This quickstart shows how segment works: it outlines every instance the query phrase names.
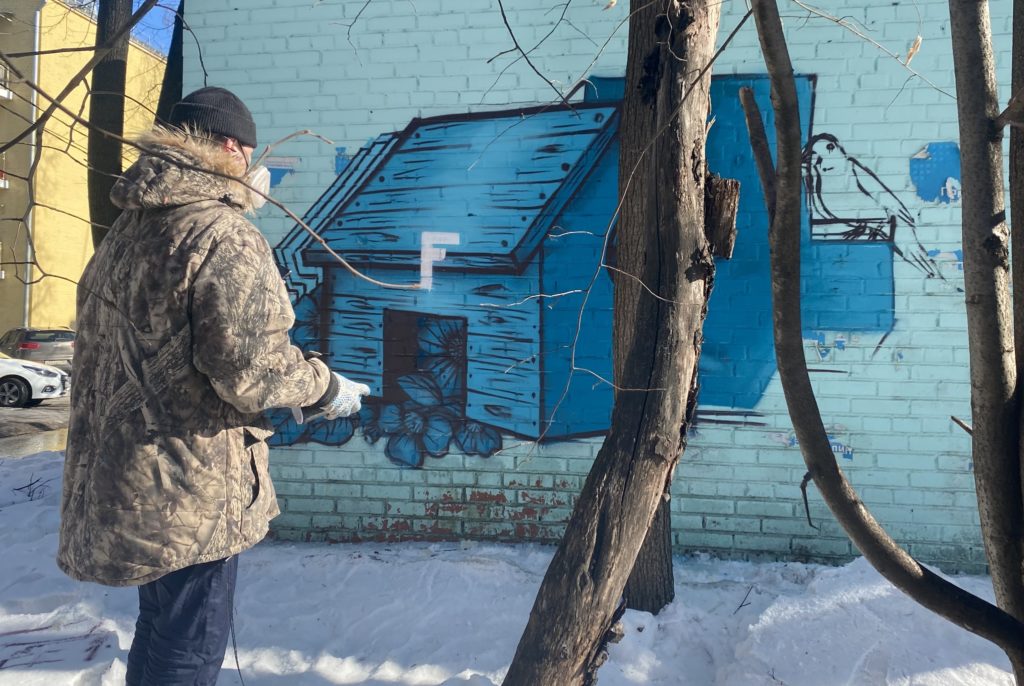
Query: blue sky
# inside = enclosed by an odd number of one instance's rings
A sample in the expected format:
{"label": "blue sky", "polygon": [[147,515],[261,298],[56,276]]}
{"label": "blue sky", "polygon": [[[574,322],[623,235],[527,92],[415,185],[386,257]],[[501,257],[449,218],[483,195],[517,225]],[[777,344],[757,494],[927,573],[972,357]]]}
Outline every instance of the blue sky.
{"label": "blue sky", "polygon": [[[133,30],[133,37],[143,42],[166,55],[168,51],[172,36],[174,17],[178,4],[178,0],[161,0]],[[134,0],[135,9],[141,5],[144,0]]]}

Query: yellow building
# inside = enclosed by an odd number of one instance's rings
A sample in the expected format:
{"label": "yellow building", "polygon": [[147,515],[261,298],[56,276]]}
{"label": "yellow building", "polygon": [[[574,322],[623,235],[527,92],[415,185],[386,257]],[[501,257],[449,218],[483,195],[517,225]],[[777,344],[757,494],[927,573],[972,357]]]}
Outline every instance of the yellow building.
{"label": "yellow building", "polygon": [[[86,155],[89,131],[59,111],[46,123],[38,146],[29,137],[0,157],[0,335],[14,326],[53,327],[75,327],[75,283],[93,252],[88,207]],[[30,53],[12,60],[26,77],[38,84],[42,92],[56,96],[92,56],[92,51],[51,52],[69,48],[89,48],[95,43],[95,23],[92,17],[57,0],[4,0],[0,9],[0,50],[7,54]],[[125,133],[130,137],[152,126],[165,66],[164,56],[133,40],[130,46],[126,80]],[[0,143],[6,143],[28,126],[49,102],[0,66]],[[67,109],[88,117],[87,87],[83,83],[63,101]],[[29,212],[29,173],[36,164],[32,188],[35,204]]]}

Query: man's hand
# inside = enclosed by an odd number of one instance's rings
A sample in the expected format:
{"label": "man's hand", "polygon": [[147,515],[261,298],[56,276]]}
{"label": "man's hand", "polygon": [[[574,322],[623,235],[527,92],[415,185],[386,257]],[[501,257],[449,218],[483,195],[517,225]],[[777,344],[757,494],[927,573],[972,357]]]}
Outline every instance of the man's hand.
{"label": "man's hand", "polygon": [[301,424],[323,416],[326,420],[331,420],[352,415],[360,410],[362,397],[370,394],[371,390],[367,385],[352,381],[333,371],[329,386],[323,397],[316,404],[300,408],[292,408],[293,415],[297,423]]}
{"label": "man's hand", "polygon": [[[336,394],[326,405],[322,405],[321,408],[326,419],[331,420],[341,417],[346,417],[360,411],[362,397],[370,394],[371,390],[367,385],[349,380],[333,371],[333,377],[338,383],[338,390]],[[332,381],[331,387],[335,386]]]}

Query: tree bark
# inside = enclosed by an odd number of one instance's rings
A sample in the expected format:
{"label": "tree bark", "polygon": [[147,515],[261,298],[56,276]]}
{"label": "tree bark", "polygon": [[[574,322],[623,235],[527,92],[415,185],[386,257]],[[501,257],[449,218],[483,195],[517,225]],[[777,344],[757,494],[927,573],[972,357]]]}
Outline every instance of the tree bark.
{"label": "tree bark", "polygon": [[[827,505],[864,557],[887,579],[918,602],[952,622],[999,645],[1009,656],[1020,681],[1017,667],[1024,642],[1024,626],[1014,616],[965,591],[920,565],[891,539],[872,516],[847,481],[832,452],[811,387],[803,345],[800,312],[800,271],[801,137],[797,98],[792,69],[775,0],[752,0],[753,11],[772,86],[772,100],[775,111],[777,155],[775,214],[769,231],[773,298],[773,313],[777,363],[791,420],[807,467]],[[761,126],[759,117],[748,116],[748,122]]]}
{"label": "tree bark", "polygon": [[[122,146],[120,141],[93,128],[88,138],[88,193],[94,248],[98,246],[120,212],[110,201],[109,194],[117,176],[122,173]],[[124,127],[125,85],[130,33],[126,33],[112,43],[110,51],[93,69],[89,118],[91,124],[101,130],[122,136]],[[132,0],[98,0],[96,43],[97,47],[106,45],[132,18]]]}
{"label": "tree bark", "polygon": [[180,0],[175,17],[171,42],[168,53],[167,63],[162,83],[161,92],[156,113],[157,122],[166,122],[174,105],[181,100],[183,93],[183,20],[185,9],[185,0]]}
{"label": "tree bark", "polygon": [[[651,100],[637,96],[645,77],[643,60],[632,57],[627,60],[626,80],[627,86],[623,101],[619,165],[621,207],[619,221],[619,232],[624,225],[634,227],[647,226],[656,220],[655,194],[647,192],[647,186],[656,181],[656,163],[654,155],[643,155],[644,148],[658,136],[658,111]],[[657,613],[674,598],[674,578],[671,555],[671,528],[663,526],[664,521],[656,514],[647,532],[624,591],[627,608]],[[619,386],[626,386],[625,366],[635,337],[627,330],[639,315],[638,308],[643,288],[627,275],[613,273],[614,280],[613,329],[614,343],[613,347],[614,378]],[[645,256],[641,240],[628,240],[617,231],[616,266],[628,274],[642,274]],[[638,15],[629,25],[630,55],[653,55],[656,45],[649,17],[645,16],[642,24]],[[671,502],[664,499],[657,508],[670,520]],[[632,174],[637,180],[633,183],[625,182]]]}
{"label": "tree bark", "polygon": [[[666,492],[685,443],[686,420],[692,408],[702,327],[715,268],[704,227],[705,126],[709,108],[710,69],[682,101],[694,74],[711,61],[721,4],[711,0],[650,2],[635,0],[632,5],[620,168],[620,197],[643,206],[648,221],[637,225],[628,211],[620,218],[618,252],[620,269],[637,263],[641,268],[616,278],[615,346],[629,337],[612,415],[612,426],[582,490],[564,536],[549,567],[504,683],[508,686],[577,686],[592,683],[603,656],[602,641],[612,622],[630,572],[653,517]],[[631,130],[630,114],[636,107],[653,109],[660,137],[637,140]],[[626,319],[618,310],[621,286],[641,290],[638,278],[659,297],[637,293],[632,317]],[[623,193],[636,184],[635,194]]]}
{"label": "tree bark", "polygon": [[[1019,126],[1011,126],[1009,146],[1010,217],[1012,256],[1012,290],[1016,385],[1015,397],[1020,414],[1017,428],[1019,481],[1024,488],[1024,385],[1024,295],[1024,130]],[[1024,0],[1014,0],[1013,9],[1011,85],[1012,98],[1024,98]],[[1024,674],[1017,673],[1018,682],[1024,681]]]}
{"label": "tree bark", "polygon": [[[769,224],[774,221],[777,191],[776,186],[776,174],[767,136],[764,130],[760,112],[753,90],[749,87],[740,87],[739,92],[741,103],[744,110],[745,118],[755,163],[762,186],[763,195],[769,218]],[[799,137],[795,143],[800,143]]]}
{"label": "tree bark", "polygon": [[[966,301],[970,359],[972,419],[972,453],[983,537],[998,606],[1024,622],[1024,540],[1024,507],[1022,503],[1019,415],[1010,274],[1008,234],[1005,217],[1001,132],[992,125],[1000,113],[987,0],[950,0],[951,33],[957,93],[962,166],[962,223]],[[1019,656],[1014,665],[1019,678],[1024,677],[1024,656]]]}
{"label": "tree bark", "polygon": [[624,592],[626,606],[631,609],[657,614],[674,600],[675,595],[672,553],[671,500],[666,495],[656,512],[628,579]]}
{"label": "tree bark", "polygon": [[[665,497],[659,507],[636,560],[625,589],[626,604],[628,608],[657,614],[675,598],[673,569],[670,491],[666,490]],[[724,179],[708,171],[705,176],[704,219],[705,233],[714,257],[731,259],[737,235],[737,218],[740,184],[736,179]],[[634,313],[637,302],[637,289],[630,288],[624,295],[628,297],[628,308],[624,305],[622,309]],[[695,408],[698,388],[694,388],[687,402],[689,408]],[[616,379],[621,378],[621,358],[617,357]],[[618,289],[626,290],[626,286],[616,281]],[[643,266],[635,266],[632,274]]]}
{"label": "tree bark", "polygon": [[708,172],[705,185],[705,232],[712,246],[713,256],[731,260],[737,236],[737,219],[739,202],[740,184],[738,180],[723,178]]}

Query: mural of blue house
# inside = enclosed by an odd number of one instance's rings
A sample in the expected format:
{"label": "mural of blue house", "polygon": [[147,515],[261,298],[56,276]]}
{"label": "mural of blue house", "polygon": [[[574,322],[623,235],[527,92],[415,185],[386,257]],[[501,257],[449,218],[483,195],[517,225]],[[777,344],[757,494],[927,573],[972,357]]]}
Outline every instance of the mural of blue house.
{"label": "mural of blue house", "polygon": [[[415,119],[404,131],[382,135],[355,155],[305,217],[318,239],[298,226],[275,248],[298,312],[295,342],[323,354],[332,369],[370,386],[374,395],[361,417],[299,428],[280,416],[278,442],[309,440],[336,445],[347,441],[359,426],[369,441],[386,440],[388,457],[401,464],[419,466],[427,456],[440,457],[452,449],[487,456],[501,447],[503,435],[550,440],[605,433],[612,404],[611,369],[612,281],[602,266],[615,214],[618,182],[618,132],[622,79],[596,79],[583,104]],[[738,98],[739,87],[752,87],[771,139],[775,125],[766,76],[731,76],[712,79],[713,125],[706,145],[710,170],[740,180],[739,238],[731,261],[720,261],[706,325],[701,365],[701,407],[750,410],[758,403],[776,370],[772,335],[767,216]],[[847,236],[815,236],[815,227],[825,222],[809,202],[802,216],[805,334],[812,338],[824,331],[887,331],[892,327],[894,230],[881,210],[848,219],[851,226],[882,227]],[[806,174],[830,174],[828,135],[811,138],[814,79],[798,78],[802,127],[808,143]],[[351,273],[331,253],[338,254],[367,276],[404,288],[382,288]]]}
{"label": "mural of blue house", "polygon": [[304,232],[291,234],[276,250],[297,303],[297,343],[324,353],[333,370],[370,385],[382,408],[374,420],[387,434],[396,411],[420,442],[421,454],[440,453],[445,437],[467,426],[536,439],[595,434],[606,430],[612,389],[596,377],[611,379],[610,327],[612,281],[599,265],[615,204],[618,109],[612,104],[416,119],[401,134],[384,136],[357,154],[333,186],[310,211],[308,221],[330,249],[373,278],[392,283],[421,286],[416,289],[385,289],[365,282],[340,265],[324,246]]}

